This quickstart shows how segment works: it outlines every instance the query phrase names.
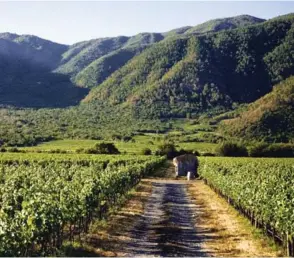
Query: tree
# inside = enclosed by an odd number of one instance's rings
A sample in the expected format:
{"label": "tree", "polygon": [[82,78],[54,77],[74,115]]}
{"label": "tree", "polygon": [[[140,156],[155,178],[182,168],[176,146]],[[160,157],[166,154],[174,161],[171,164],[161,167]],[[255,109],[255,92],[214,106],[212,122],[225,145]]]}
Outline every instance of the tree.
{"label": "tree", "polygon": [[94,148],[89,149],[87,152],[87,153],[92,154],[120,154],[120,152],[113,143],[99,143],[95,145]]}

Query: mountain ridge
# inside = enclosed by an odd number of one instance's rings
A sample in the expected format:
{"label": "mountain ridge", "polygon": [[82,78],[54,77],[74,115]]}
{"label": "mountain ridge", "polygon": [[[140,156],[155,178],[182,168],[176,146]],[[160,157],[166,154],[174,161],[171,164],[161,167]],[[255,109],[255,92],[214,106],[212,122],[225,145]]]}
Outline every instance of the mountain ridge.
{"label": "mountain ridge", "polygon": [[[66,45],[57,43],[31,35],[21,35],[5,32],[7,33],[0,33],[0,64],[2,71],[0,69],[0,90],[2,94],[0,100],[0,104],[17,106],[22,107],[52,107],[78,105],[88,90],[102,83],[112,74],[123,66],[136,56],[142,53],[148,48],[161,41],[168,40],[175,37],[188,36],[178,34],[171,37],[162,33],[142,33],[132,36],[124,36],[100,38],[76,43],[72,45]],[[242,26],[245,15],[238,18],[227,18],[223,21],[240,19],[238,26]],[[252,18],[252,23],[261,22],[258,18]],[[63,93],[58,96],[58,88]],[[218,23],[222,20],[217,19]],[[245,24],[249,18],[246,18]],[[63,96],[64,100],[60,97]]]}
{"label": "mountain ridge", "polygon": [[[12,42],[8,47],[13,55],[19,53],[13,49],[28,49],[32,58],[20,58],[25,52],[18,56],[0,55],[0,114],[0,140],[11,145],[26,145],[49,139],[66,137],[73,138],[103,139],[113,135],[130,136],[135,132],[154,130],[164,132],[170,128],[169,120],[186,117],[196,119],[205,114],[210,116],[232,110],[240,105],[255,101],[271,92],[273,85],[294,75],[294,13],[263,22],[259,20],[251,25],[231,29],[226,27],[212,27],[221,31],[210,31],[200,34],[182,34],[190,28],[181,28],[166,36],[154,33],[141,33],[130,38],[126,37],[97,39],[81,42],[68,46],[53,44],[49,50],[44,51],[47,41],[39,39],[34,40],[30,37],[23,37],[18,43]],[[280,136],[276,139],[290,139],[287,135],[275,130]],[[12,34],[1,35],[14,40],[19,36]],[[53,56],[48,55],[53,48],[59,49]],[[8,44],[9,40],[1,39],[0,44]]]}
{"label": "mountain ridge", "polygon": [[197,36],[192,35],[187,37],[166,40],[153,45],[147,50],[135,57],[127,64],[114,73],[100,85],[93,88],[83,102],[89,102],[99,100],[112,104],[129,103],[137,110],[140,105],[144,110],[144,105],[152,109],[152,104],[156,105],[161,101],[161,108],[167,111],[166,116],[178,115],[185,116],[185,113],[204,111],[219,105],[223,108],[231,108],[234,102],[241,103],[246,103],[254,101],[270,91],[273,84],[286,78],[294,73],[294,61],[284,56],[287,51],[293,50],[294,40],[294,15],[287,17],[237,29],[223,31],[205,35]]}

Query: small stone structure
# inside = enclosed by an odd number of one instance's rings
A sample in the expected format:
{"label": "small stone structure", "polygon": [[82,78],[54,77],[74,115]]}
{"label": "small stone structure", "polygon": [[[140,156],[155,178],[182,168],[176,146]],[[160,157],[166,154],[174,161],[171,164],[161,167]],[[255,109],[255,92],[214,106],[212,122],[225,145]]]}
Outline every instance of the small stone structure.
{"label": "small stone structure", "polygon": [[189,171],[188,170],[187,177],[188,182],[189,180],[193,180],[195,178],[195,174],[193,172]]}
{"label": "small stone structure", "polygon": [[[181,176],[187,176],[188,172],[191,172],[193,175],[193,177],[197,177],[198,175],[197,171],[198,167],[198,160],[196,156],[192,154],[185,154],[174,158],[173,161],[175,168],[176,177]],[[192,175],[190,175],[190,178],[192,178]]]}

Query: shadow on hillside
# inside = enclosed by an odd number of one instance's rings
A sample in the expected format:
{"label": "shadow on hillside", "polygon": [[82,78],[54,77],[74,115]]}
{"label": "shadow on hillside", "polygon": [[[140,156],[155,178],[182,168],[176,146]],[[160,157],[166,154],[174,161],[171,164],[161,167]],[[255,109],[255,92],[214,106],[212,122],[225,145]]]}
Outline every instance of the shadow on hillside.
{"label": "shadow on hillside", "polygon": [[71,82],[68,76],[50,72],[43,71],[39,71],[26,74],[20,73],[13,74],[13,76],[9,78],[2,77],[0,80],[0,105],[4,105],[16,107],[37,108],[62,108],[76,105],[89,93],[89,89],[82,88],[78,87]]}

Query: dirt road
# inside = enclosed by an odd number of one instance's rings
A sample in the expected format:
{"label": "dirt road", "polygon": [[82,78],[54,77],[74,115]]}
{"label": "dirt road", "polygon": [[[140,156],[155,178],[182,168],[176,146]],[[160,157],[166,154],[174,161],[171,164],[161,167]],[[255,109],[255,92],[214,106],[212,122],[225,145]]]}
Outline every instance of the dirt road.
{"label": "dirt road", "polygon": [[205,240],[194,226],[194,218],[199,211],[194,203],[193,205],[187,195],[187,186],[184,182],[170,181],[158,181],[152,183],[152,193],[147,202],[145,208],[144,213],[136,223],[133,230],[131,232],[131,240],[127,244],[126,251],[128,255],[148,255],[171,256],[205,256],[205,252],[202,251],[201,243]]}
{"label": "dirt road", "polygon": [[[261,238],[253,237],[253,230],[246,220],[240,216],[237,212],[200,180],[190,181],[159,178],[144,180],[128,203],[124,206],[122,210],[111,217],[106,225],[93,227],[91,233],[86,236],[84,243],[84,248],[91,251],[90,255],[109,256],[205,256],[276,256],[280,253],[269,246],[268,242]],[[165,174],[169,178],[172,171],[170,167]]]}

